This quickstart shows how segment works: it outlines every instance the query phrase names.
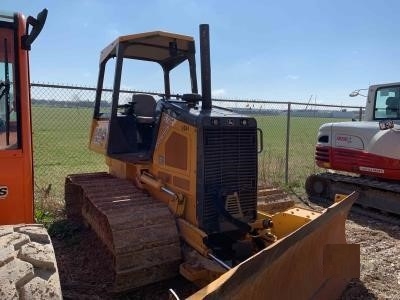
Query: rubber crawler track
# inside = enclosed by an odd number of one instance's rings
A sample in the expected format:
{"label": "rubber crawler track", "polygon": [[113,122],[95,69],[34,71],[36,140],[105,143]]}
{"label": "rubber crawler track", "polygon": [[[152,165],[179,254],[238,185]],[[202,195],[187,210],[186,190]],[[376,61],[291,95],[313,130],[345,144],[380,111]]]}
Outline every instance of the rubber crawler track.
{"label": "rubber crawler track", "polygon": [[322,173],[318,174],[314,174],[308,177],[306,183],[306,189],[307,193],[310,198],[324,198],[332,200],[335,196],[335,194],[348,194],[354,191],[358,191],[360,194],[359,198],[356,203],[366,208],[375,209],[379,211],[400,216],[400,184],[393,182],[389,182],[381,181],[369,178],[350,176],[333,173]]}
{"label": "rubber crawler track", "polygon": [[[359,191],[360,195],[359,199],[356,203],[352,210],[353,212],[364,215],[390,223],[395,224],[400,224],[400,184],[393,182],[386,182],[368,178],[358,177],[332,173],[322,173],[312,175],[307,179],[306,188],[309,197],[312,202],[328,205],[332,204],[332,200],[336,194],[340,193],[345,194],[355,191]],[[312,186],[315,182],[319,182],[320,194],[314,194]]]}

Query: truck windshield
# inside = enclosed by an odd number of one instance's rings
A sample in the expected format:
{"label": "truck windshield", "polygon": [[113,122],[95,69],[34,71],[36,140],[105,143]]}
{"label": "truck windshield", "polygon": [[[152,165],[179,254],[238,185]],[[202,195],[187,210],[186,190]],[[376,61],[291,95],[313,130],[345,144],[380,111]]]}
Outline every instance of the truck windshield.
{"label": "truck windshield", "polygon": [[17,109],[13,91],[14,87],[14,42],[13,30],[4,28],[0,28],[0,150],[9,150],[18,148],[18,120]]}

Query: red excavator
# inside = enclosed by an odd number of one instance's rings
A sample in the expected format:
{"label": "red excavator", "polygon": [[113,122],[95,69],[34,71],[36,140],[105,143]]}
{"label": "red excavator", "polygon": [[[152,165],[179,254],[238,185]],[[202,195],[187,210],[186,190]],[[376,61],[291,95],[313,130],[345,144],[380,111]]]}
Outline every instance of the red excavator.
{"label": "red excavator", "polygon": [[[364,118],[363,121],[328,123],[321,126],[318,133],[315,157],[316,165],[327,170],[327,172],[311,175],[307,180],[306,185],[307,194],[311,197],[333,198],[335,194],[349,192],[357,190],[361,193],[358,202],[364,206],[395,214],[400,215],[400,145],[399,141],[400,135],[400,83],[389,83],[369,86]],[[362,94],[362,90],[356,90],[349,95],[353,97]]]}

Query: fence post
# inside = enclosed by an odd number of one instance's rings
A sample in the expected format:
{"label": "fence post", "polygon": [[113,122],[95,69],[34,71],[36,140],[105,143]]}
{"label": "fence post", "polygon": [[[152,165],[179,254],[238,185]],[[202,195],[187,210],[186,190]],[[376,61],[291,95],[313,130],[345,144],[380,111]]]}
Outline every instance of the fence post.
{"label": "fence post", "polygon": [[287,117],[287,122],[286,141],[286,152],[285,171],[285,185],[289,184],[288,183],[288,171],[289,153],[290,135],[290,128],[291,110],[291,102],[288,102]]}

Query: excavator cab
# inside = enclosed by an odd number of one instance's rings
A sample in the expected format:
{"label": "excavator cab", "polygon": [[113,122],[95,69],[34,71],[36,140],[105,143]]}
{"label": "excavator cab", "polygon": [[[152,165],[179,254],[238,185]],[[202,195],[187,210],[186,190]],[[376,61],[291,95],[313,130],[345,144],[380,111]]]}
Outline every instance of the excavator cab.
{"label": "excavator cab", "polygon": [[[33,183],[31,123],[31,113],[29,67],[28,53],[32,43],[39,34],[46,20],[47,10],[45,8],[36,18],[30,17],[26,18],[20,13],[9,13],[0,11],[0,224],[8,224],[33,222]],[[30,24],[33,29],[29,31]]]}
{"label": "excavator cab", "polygon": [[394,120],[398,120],[400,117],[400,86],[393,85],[395,86],[391,86],[381,87],[376,90],[375,97],[375,110],[374,119],[379,120],[385,120],[389,119]]}
{"label": "excavator cab", "polygon": [[[140,94],[127,95],[121,89],[121,83],[123,64],[128,60],[138,60],[154,62],[161,66],[164,79],[164,93],[160,96],[166,99],[171,98],[170,85],[170,72],[176,67],[187,61],[189,66],[190,80],[192,93],[197,93],[197,86],[195,58],[195,45],[192,37],[158,31],[150,32],[119,37],[101,52],[100,67],[93,120],[91,133],[90,148],[93,150],[111,157],[133,162],[143,160],[147,160],[151,158],[155,142],[156,120],[160,118],[155,97],[160,95]],[[103,88],[106,66],[113,59],[115,59],[115,68],[111,101],[105,101]]]}

